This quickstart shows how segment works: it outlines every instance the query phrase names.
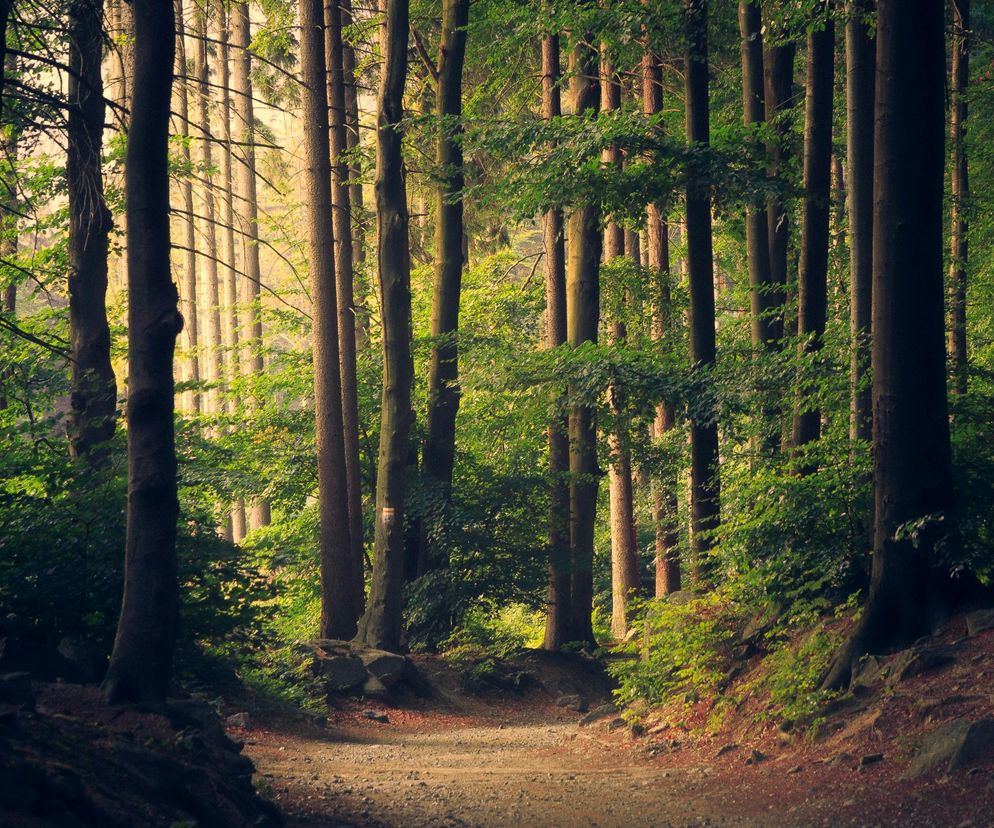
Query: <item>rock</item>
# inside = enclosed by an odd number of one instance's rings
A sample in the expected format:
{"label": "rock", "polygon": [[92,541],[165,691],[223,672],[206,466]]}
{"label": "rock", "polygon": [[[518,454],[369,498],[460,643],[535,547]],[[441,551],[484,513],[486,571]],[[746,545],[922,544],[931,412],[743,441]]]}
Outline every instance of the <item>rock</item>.
{"label": "rock", "polygon": [[884,759],[884,754],[880,753],[864,754],[860,759],[858,765],[861,769],[877,763]]}
{"label": "rock", "polygon": [[50,682],[60,679],[78,683],[81,679],[76,668],[61,655],[56,648],[42,643],[7,637],[0,640],[0,673],[27,672],[36,680]]}
{"label": "rock", "polygon": [[689,603],[697,596],[690,590],[680,590],[669,593],[667,597],[668,602],[675,605],[684,605]]}
{"label": "rock", "polygon": [[624,718],[618,717],[609,722],[608,729],[612,731],[626,727],[627,723]]}
{"label": "rock", "polygon": [[351,690],[362,685],[367,677],[366,669],[359,657],[334,655],[329,657],[317,657],[316,666],[318,673],[324,680],[327,692],[339,692]]}
{"label": "rock", "polygon": [[249,728],[251,720],[250,716],[246,711],[229,715],[225,720],[226,727],[244,729]]}
{"label": "rock", "polygon": [[766,760],[767,756],[762,752],[754,748],[746,759],[745,762],[746,765],[754,765]]}
{"label": "rock", "polygon": [[787,775],[792,775],[800,773],[803,771],[803,767],[799,765],[795,765],[787,771]]}
{"label": "rock", "polygon": [[968,636],[972,637],[986,631],[994,629],[994,609],[984,609],[969,613],[965,618]]}
{"label": "rock", "polygon": [[369,675],[363,685],[362,690],[362,695],[367,698],[385,702],[392,702],[392,698],[389,690],[375,675]]}
{"label": "rock", "polygon": [[954,662],[957,654],[951,647],[938,646],[926,647],[915,647],[897,654],[894,658],[891,667],[891,675],[898,681],[904,681],[925,673],[940,669]]}
{"label": "rock", "polygon": [[854,693],[860,688],[870,688],[883,677],[883,672],[881,662],[876,656],[866,655],[853,663],[850,684],[850,690]]}
{"label": "rock", "polygon": [[14,672],[0,675],[0,703],[15,705],[30,709],[33,708],[35,698],[31,682],[31,675],[26,672]]}
{"label": "rock", "polygon": [[389,723],[388,715],[379,711],[368,709],[363,711],[362,715],[367,719],[381,723]]}
{"label": "rock", "polygon": [[971,723],[964,719],[956,720],[940,727],[923,737],[916,754],[910,763],[904,775],[905,780],[921,777],[945,764],[945,773],[953,773],[981,759],[994,756],[994,718],[986,717]]}
{"label": "rock", "polygon": [[612,703],[606,703],[596,707],[581,718],[579,724],[582,726],[590,725],[599,720],[613,716],[618,713],[618,709],[616,705]]}
{"label": "rock", "polygon": [[720,748],[716,754],[716,758],[718,758],[734,751],[738,749],[739,745],[736,743],[727,743]]}
{"label": "rock", "polygon": [[388,688],[392,687],[404,677],[408,660],[404,656],[380,650],[371,650],[360,651],[359,657],[367,672]]}
{"label": "rock", "polygon": [[555,704],[560,707],[580,713],[586,712],[588,708],[587,700],[578,694],[571,694],[567,695],[563,695],[557,698]]}
{"label": "rock", "polygon": [[108,656],[101,647],[91,641],[80,638],[67,637],[62,639],[57,648],[57,652],[78,671],[81,681],[88,684],[99,684],[103,679],[108,667]]}

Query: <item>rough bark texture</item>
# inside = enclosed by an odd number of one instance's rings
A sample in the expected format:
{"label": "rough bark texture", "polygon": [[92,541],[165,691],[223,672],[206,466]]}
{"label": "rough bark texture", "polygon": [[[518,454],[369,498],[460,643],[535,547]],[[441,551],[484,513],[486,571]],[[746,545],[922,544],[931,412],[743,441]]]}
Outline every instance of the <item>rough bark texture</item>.
{"label": "rough bark texture", "polygon": [[[592,572],[597,493],[600,475],[597,459],[595,411],[589,406],[573,405],[569,415],[570,528],[572,612],[570,640],[595,644],[591,619],[593,592]],[[600,311],[599,269],[602,244],[598,206],[583,206],[573,210],[568,219],[569,246],[567,268],[567,342],[572,349],[597,340]],[[597,112],[599,100],[598,50],[587,38],[576,46],[571,57],[572,68],[571,91],[573,114],[579,118]]]}
{"label": "rough bark texture", "polygon": [[434,528],[444,521],[450,500],[455,453],[456,421],[460,396],[458,381],[458,326],[463,264],[463,158],[459,138],[462,109],[462,79],[469,8],[469,0],[443,0],[441,38],[437,68],[436,113],[441,121],[436,146],[437,183],[436,187],[435,272],[431,327],[433,342],[429,361],[427,431],[422,457],[422,468],[426,501],[432,506],[423,522],[418,572],[448,566],[448,549],[435,547],[430,540],[439,534]]}
{"label": "rough bark texture", "polygon": [[[694,366],[706,369],[714,365],[716,356],[715,331],[715,312],[712,227],[708,170],[702,167],[699,175],[689,181],[686,197],[687,256],[690,300],[689,306],[690,358]],[[699,416],[691,426],[691,552],[695,579],[699,582],[706,578],[707,560],[712,541],[710,535],[720,521],[720,498],[718,432],[717,423],[713,416]],[[685,70],[686,128],[688,143],[706,148],[710,144],[707,12],[707,0],[686,0],[686,47]]]}
{"label": "rough bark texture", "polygon": [[953,387],[958,394],[966,393],[968,381],[967,331],[966,322],[968,260],[968,220],[969,198],[968,162],[965,144],[968,112],[967,89],[969,82],[970,0],[951,0],[952,12],[952,36],[950,135],[952,157],[951,164],[950,289],[949,298],[948,346],[953,372]]}
{"label": "rough bark texture", "polygon": [[[548,429],[550,504],[549,527],[549,582],[547,596],[547,613],[543,647],[547,650],[558,650],[570,640],[571,566],[569,546],[569,456],[568,425],[565,417],[555,416]],[[566,277],[564,228],[562,209],[554,207],[545,213],[543,225],[545,261],[546,315],[545,346],[553,349],[566,343]],[[557,34],[542,39],[542,116],[546,119],[561,117],[560,68],[560,39]]]}
{"label": "rough bark texture", "polygon": [[74,0],[70,7],[67,155],[66,175],[69,201],[68,274],[72,384],[68,430],[71,453],[99,466],[108,459],[108,442],[113,435],[116,423],[116,382],[110,355],[110,335],[105,305],[108,275],[108,238],[113,221],[105,203],[101,163],[101,149],[105,110],[101,72],[102,38],[102,3],[97,0]]}
{"label": "rough bark texture", "polygon": [[[941,566],[939,545],[954,534],[949,431],[946,390],[942,277],[945,53],[943,31],[943,2],[911,3],[906,0],[878,0],[873,267],[873,336],[872,353],[875,532],[870,591],[860,622],[825,682],[835,688],[847,683],[853,658],[910,644],[945,618],[948,574]],[[915,534],[895,535],[900,527],[917,520],[924,521]]]}
{"label": "rough bark texture", "polygon": [[[799,347],[803,353],[814,354],[821,349],[825,330],[827,310],[827,284],[830,232],[832,142],[832,121],[834,94],[834,24],[830,18],[807,35],[807,46],[803,183],[805,194],[802,213],[802,231],[798,288],[798,325]],[[793,414],[792,445],[799,447],[818,439],[821,431],[821,411],[806,398],[809,389],[801,388],[801,397]]]}
{"label": "rough bark texture", "polygon": [[341,379],[341,403],[350,537],[353,563],[353,591],[358,597],[360,615],[364,604],[364,550],[359,431],[356,349],[356,310],[354,300],[354,272],[349,170],[345,157],[347,149],[347,124],[341,3],[337,0],[332,0],[325,5],[325,42],[326,46],[331,159],[332,163],[332,193],[339,350]]}
{"label": "rough bark texture", "polygon": [[846,31],[848,193],[850,266],[851,377],[852,389],[850,429],[852,438],[869,441],[872,437],[872,408],[871,391],[868,379],[872,302],[873,190],[873,146],[876,43],[870,35],[865,15],[872,13],[874,0],[859,0],[853,3]]}
{"label": "rough bark texture", "polygon": [[374,560],[369,600],[356,639],[374,647],[396,650],[400,644],[402,621],[402,592],[404,580],[404,522],[409,433],[413,417],[411,406],[412,381],[410,261],[406,188],[403,172],[402,137],[398,127],[403,117],[403,95],[406,76],[409,33],[409,9],[407,0],[381,0],[384,21],[381,27],[381,49],[384,59],[378,102],[376,195],[379,279],[382,300],[384,363],[376,516]]}
{"label": "rough bark texture", "polygon": [[178,294],[170,272],[169,186],[167,145],[175,42],[173,4],[159,0],[132,0],[135,34],[134,100],[132,104],[126,166],[127,236],[129,286],[128,331],[129,380],[127,409],[128,431],[128,507],[123,604],[104,688],[109,701],[164,702],[169,684],[178,613],[177,561],[175,548],[178,507],[174,434],[174,395],[173,358],[176,338],[184,322],[178,310]]}

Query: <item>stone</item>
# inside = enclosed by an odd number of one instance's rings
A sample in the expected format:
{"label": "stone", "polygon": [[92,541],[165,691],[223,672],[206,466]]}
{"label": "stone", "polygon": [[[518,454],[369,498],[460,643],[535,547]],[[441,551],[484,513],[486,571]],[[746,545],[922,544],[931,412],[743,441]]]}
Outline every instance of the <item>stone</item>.
{"label": "stone", "polygon": [[354,656],[336,656],[317,658],[316,665],[319,674],[324,680],[327,692],[341,692],[351,690],[360,686],[364,683],[367,677],[367,671],[361,660]]}
{"label": "stone", "polygon": [[969,613],[965,618],[968,636],[972,637],[986,631],[994,629],[994,609],[983,609]]}
{"label": "stone", "polygon": [[0,675],[0,703],[22,706],[29,709],[33,708],[35,698],[31,681],[31,675],[26,672],[14,672]]}
{"label": "stone", "polygon": [[874,753],[861,756],[858,765],[861,769],[880,762],[884,759],[884,754],[880,753]]}
{"label": "stone", "polygon": [[580,719],[579,726],[586,726],[603,719],[615,716],[618,712],[617,706],[612,703],[605,703],[594,708]]}
{"label": "stone", "polygon": [[803,771],[803,767],[800,765],[796,765],[792,767],[787,771],[787,775],[793,775],[801,773]]}
{"label": "stone", "polygon": [[364,683],[362,687],[362,695],[367,698],[385,702],[391,702],[392,698],[389,690],[375,675],[369,675]]}
{"label": "stone", "polygon": [[233,728],[245,729],[250,727],[251,720],[250,715],[246,712],[240,712],[228,716],[225,720],[226,727]]}
{"label": "stone", "polygon": [[388,688],[393,687],[404,677],[408,660],[404,656],[381,650],[370,649],[361,651],[358,656],[367,672]]}
{"label": "stone", "polygon": [[612,731],[626,727],[627,723],[624,718],[618,717],[609,722],[608,729]]}
{"label": "stone", "polygon": [[728,743],[719,748],[716,754],[716,758],[723,756],[736,750],[740,747],[737,743]]}
{"label": "stone", "polygon": [[923,737],[916,752],[904,774],[904,779],[915,779],[944,766],[947,774],[967,767],[977,761],[994,755],[994,718],[986,717],[973,722],[961,719],[947,723]]}
{"label": "stone", "polygon": [[697,596],[690,590],[679,590],[669,593],[667,596],[667,601],[672,604],[677,605],[684,605],[689,603]]}
{"label": "stone", "polygon": [[368,709],[363,711],[362,715],[367,719],[381,723],[389,723],[389,718],[387,714],[372,709]]}
{"label": "stone", "polygon": [[850,684],[850,690],[855,693],[858,688],[870,688],[883,677],[883,672],[881,662],[876,656],[866,655],[853,663]]}
{"label": "stone", "polygon": [[586,712],[588,708],[587,700],[578,694],[563,695],[557,698],[555,704],[560,707],[580,713]]}
{"label": "stone", "polygon": [[50,682],[60,679],[71,682],[80,682],[79,672],[53,647],[42,643],[9,637],[0,639],[0,673],[27,672],[36,680]]}
{"label": "stone", "polygon": [[766,760],[767,755],[757,749],[752,749],[749,756],[745,760],[745,765],[752,765],[757,764]]}
{"label": "stone", "polygon": [[109,661],[107,655],[101,647],[91,641],[80,638],[66,637],[61,640],[57,648],[57,652],[78,671],[80,679],[83,683],[92,684],[97,684],[102,681],[107,670]]}
{"label": "stone", "polygon": [[937,646],[927,647],[915,647],[897,654],[894,658],[891,668],[891,676],[898,681],[905,681],[922,674],[944,668],[955,661],[956,654],[952,647]]}

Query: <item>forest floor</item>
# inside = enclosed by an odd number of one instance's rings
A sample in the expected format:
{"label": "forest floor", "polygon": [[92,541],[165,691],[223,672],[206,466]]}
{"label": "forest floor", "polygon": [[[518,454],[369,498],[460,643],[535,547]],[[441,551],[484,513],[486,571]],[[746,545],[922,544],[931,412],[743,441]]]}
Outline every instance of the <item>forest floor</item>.
{"label": "forest floor", "polygon": [[[546,680],[523,693],[485,697],[459,693],[437,661],[423,660],[418,667],[434,670],[435,696],[397,707],[369,702],[341,702],[322,726],[272,718],[234,732],[257,767],[257,785],[286,813],[289,825],[304,828],[323,826],[648,826],[735,825],[804,826],[875,825],[980,827],[994,825],[994,756],[947,776],[943,768],[906,780],[916,742],[957,721],[987,721],[994,711],[994,630],[967,641],[951,629],[955,660],[841,705],[814,736],[783,733],[774,724],[757,725],[752,717],[731,718],[721,732],[692,735],[646,719],[647,733],[637,737],[614,713],[584,725],[581,714],[557,705],[557,695],[568,688]],[[604,688],[596,686],[588,701],[592,708],[607,700]],[[386,723],[366,718],[367,710],[386,714]]]}

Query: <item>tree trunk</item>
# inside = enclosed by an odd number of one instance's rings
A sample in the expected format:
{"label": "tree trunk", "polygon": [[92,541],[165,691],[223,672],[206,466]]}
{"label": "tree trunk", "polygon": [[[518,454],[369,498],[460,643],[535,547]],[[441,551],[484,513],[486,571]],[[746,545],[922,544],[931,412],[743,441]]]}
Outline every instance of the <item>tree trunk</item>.
{"label": "tree trunk", "polygon": [[[653,517],[655,528],[655,596],[660,597],[681,589],[681,575],[676,526],[678,504],[676,490],[677,480],[667,477],[662,479],[656,474],[651,485]],[[656,341],[662,340],[671,321],[670,260],[668,226],[664,211],[657,203],[647,206],[646,234],[647,240],[647,266],[655,278],[652,335]],[[662,67],[658,55],[648,48],[642,60],[643,110],[647,116],[659,115],[663,107]],[[654,438],[659,439],[675,425],[675,412],[672,403],[663,400],[656,408],[656,416],[652,427]]]}
{"label": "tree trunk", "polygon": [[102,687],[110,702],[130,701],[155,704],[164,702],[169,684],[178,616],[178,587],[175,543],[178,507],[174,431],[174,395],[173,358],[176,338],[184,322],[178,310],[178,294],[170,273],[168,134],[175,45],[173,4],[156,0],[132,0],[135,29],[134,99],[132,104],[126,166],[127,234],[129,289],[128,330],[129,377],[127,410],[128,430],[128,511],[123,603],[109,668]]}
{"label": "tree trunk", "polygon": [[70,336],[72,363],[71,406],[68,429],[72,456],[85,458],[93,465],[102,465],[109,459],[108,442],[113,435],[116,422],[116,382],[110,355],[110,335],[105,305],[108,267],[108,237],[113,223],[105,203],[101,165],[101,151],[105,109],[101,73],[102,33],[102,2],[91,0],[74,0],[70,7],[68,112],[66,173],[69,202],[69,236],[68,240]]}
{"label": "tree trunk", "polygon": [[[878,0],[875,125],[872,358],[875,532],[870,589],[861,619],[824,683],[830,688],[845,686],[855,657],[908,645],[931,630],[947,616],[948,570],[942,565],[942,545],[955,535],[946,382],[942,301],[945,55],[942,2],[912,4],[901,0]],[[921,521],[915,532],[898,531],[913,521]]]}
{"label": "tree trunk", "polygon": [[968,260],[968,217],[970,196],[968,174],[968,162],[965,144],[968,110],[970,23],[970,0],[951,0],[953,18],[952,27],[951,105],[950,109],[951,177],[950,277],[948,345],[953,371],[953,388],[957,394],[966,394],[968,381],[968,365],[966,315]]}
{"label": "tree trunk", "polygon": [[[571,568],[569,546],[569,455],[568,426],[566,418],[557,414],[550,423],[548,429],[550,504],[548,545],[549,549],[549,573],[546,622],[543,649],[557,651],[570,640]],[[566,273],[562,210],[556,206],[546,212],[543,227],[545,259],[546,317],[545,346],[556,349],[566,342]],[[545,120],[561,117],[560,68],[560,35],[549,35],[542,39],[542,115]]]}
{"label": "tree trunk", "polygon": [[332,194],[338,312],[338,332],[341,378],[342,412],[348,507],[354,583],[352,589],[358,600],[358,616],[362,612],[364,601],[364,547],[360,455],[356,351],[356,309],[354,301],[354,273],[352,231],[352,215],[349,184],[349,168],[344,155],[347,151],[347,119],[342,32],[342,15],[339,0],[331,0],[325,7],[325,28],[330,129],[330,147],[332,162]]}
{"label": "tree trunk", "polygon": [[872,296],[873,202],[873,133],[876,45],[864,16],[873,12],[874,0],[856,0],[851,7],[846,29],[847,125],[849,239],[850,252],[851,376],[852,389],[850,427],[851,438],[868,441],[872,439],[872,401],[868,375],[870,356]]}
{"label": "tree trunk", "polygon": [[381,27],[381,52],[384,56],[378,106],[376,195],[379,275],[382,304],[384,361],[374,558],[369,601],[359,625],[357,640],[371,646],[395,650],[399,648],[402,624],[402,592],[404,580],[404,522],[409,433],[412,421],[411,398],[412,381],[410,261],[406,188],[403,172],[402,137],[398,127],[403,117],[403,96],[406,77],[409,33],[409,9],[407,0],[381,0],[384,21]]}
{"label": "tree trunk", "polygon": [[[572,565],[572,603],[570,640],[595,644],[592,626],[593,577],[592,572],[597,494],[600,474],[597,458],[595,411],[591,406],[572,405],[569,417],[570,521],[570,542]],[[569,247],[567,267],[567,343],[572,348],[597,341],[600,312],[599,269],[602,243],[599,206],[589,205],[576,208],[570,215],[568,227]],[[571,93],[574,116],[583,118],[597,112],[599,100],[598,51],[588,37],[576,46],[571,57],[572,68]]]}
{"label": "tree trunk", "polygon": [[5,72],[7,64],[6,39],[8,21],[10,12],[12,8],[12,0],[0,0],[0,67],[4,67],[4,71],[0,71],[0,111],[2,111],[3,103],[2,99],[5,79]]}
{"label": "tree trunk", "polygon": [[[815,354],[821,349],[826,324],[827,306],[827,280],[830,234],[832,123],[834,95],[834,22],[827,16],[822,28],[810,31],[807,38],[804,154],[803,163],[803,183],[805,194],[802,215],[802,230],[798,292],[798,333],[800,353]],[[800,447],[819,438],[821,430],[821,411],[809,400],[810,389],[801,388],[801,397],[793,415],[792,446]],[[822,0],[818,13],[824,13],[828,3]]]}
{"label": "tree trunk", "polygon": [[[690,357],[693,366],[710,369],[716,361],[714,280],[709,173],[703,168],[699,175],[688,182],[686,201],[686,235],[690,301],[689,305]],[[695,579],[699,584],[707,579],[707,559],[712,543],[711,533],[718,527],[720,519],[720,494],[718,428],[715,416],[701,416],[691,426],[691,552]],[[708,12],[707,0],[686,0],[687,47],[685,65],[686,128],[688,144],[708,149],[710,141],[709,108]]]}
{"label": "tree trunk", "polygon": [[460,143],[462,108],[462,80],[469,9],[469,0],[443,0],[441,41],[439,50],[436,109],[440,122],[436,150],[436,165],[439,178],[436,186],[435,271],[431,334],[433,341],[430,357],[428,387],[427,433],[422,455],[422,469],[426,496],[434,506],[424,518],[418,572],[447,567],[448,549],[433,547],[429,539],[438,535],[439,524],[445,521],[450,502],[455,452],[456,421],[460,396],[458,381],[458,325],[463,263],[463,158]]}

